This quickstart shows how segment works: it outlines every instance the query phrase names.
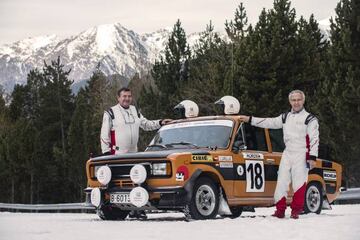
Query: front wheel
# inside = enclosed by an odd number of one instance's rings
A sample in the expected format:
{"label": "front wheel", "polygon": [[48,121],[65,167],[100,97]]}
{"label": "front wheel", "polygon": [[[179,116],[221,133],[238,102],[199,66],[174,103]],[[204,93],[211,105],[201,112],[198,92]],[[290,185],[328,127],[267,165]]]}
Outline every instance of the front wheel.
{"label": "front wheel", "polygon": [[121,209],[107,205],[102,205],[101,207],[97,209],[97,213],[99,217],[103,220],[124,220],[128,215],[130,211],[121,210]]}
{"label": "front wheel", "polygon": [[304,209],[305,213],[313,213],[320,214],[321,210],[322,210],[323,200],[323,189],[320,183],[316,182],[311,182],[311,183],[307,185],[307,187],[305,195],[305,200]]}
{"label": "front wheel", "polygon": [[193,189],[192,196],[190,201],[187,205],[185,210],[185,214],[187,218],[199,220],[204,219],[211,219],[215,218],[218,212],[219,206],[219,192],[218,188],[214,182],[214,181],[209,178],[203,177],[198,179],[195,184]]}

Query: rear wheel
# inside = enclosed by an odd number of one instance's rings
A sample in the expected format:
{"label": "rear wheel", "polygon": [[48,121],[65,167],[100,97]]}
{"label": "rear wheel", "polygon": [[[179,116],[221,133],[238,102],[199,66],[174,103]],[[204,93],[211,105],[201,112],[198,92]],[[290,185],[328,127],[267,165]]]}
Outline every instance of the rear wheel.
{"label": "rear wheel", "polygon": [[210,219],[215,218],[218,212],[219,206],[219,192],[218,188],[214,182],[214,181],[209,178],[203,177],[198,179],[195,184],[193,189],[192,196],[190,201],[187,205],[185,209],[185,214],[187,218],[196,219],[196,220],[205,219]]}
{"label": "rear wheel", "polygon": [[129,211],[122,210],[118,208],[108,205],[102,205],[101,207],[97,209],[97,213],[99,217],[103,220],[123,220],[128,216],[129,212]]}
{"label": "rear wheel", "polygon": [[307,187],[305,195],[305,200],[304,209],[305,213],[313,213],[320,214],[322,208],[323,202],[323,189],[320,183],[316,182],[312,182],[307,185]]}

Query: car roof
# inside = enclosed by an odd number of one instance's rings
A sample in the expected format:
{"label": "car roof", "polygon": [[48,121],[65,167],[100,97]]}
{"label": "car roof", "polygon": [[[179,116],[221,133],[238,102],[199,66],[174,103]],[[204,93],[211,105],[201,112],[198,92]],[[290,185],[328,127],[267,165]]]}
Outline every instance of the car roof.
{"label": "car roof", "polygon": [[195,121],[212,120],[226,120],[226,119],[235,121],[239,121],[240,117],[239,115],[220,115],[218,116],[204,116],[191,118],[181,119],[177,119],[172,121],[171,123],[175,123],[188,122]]}

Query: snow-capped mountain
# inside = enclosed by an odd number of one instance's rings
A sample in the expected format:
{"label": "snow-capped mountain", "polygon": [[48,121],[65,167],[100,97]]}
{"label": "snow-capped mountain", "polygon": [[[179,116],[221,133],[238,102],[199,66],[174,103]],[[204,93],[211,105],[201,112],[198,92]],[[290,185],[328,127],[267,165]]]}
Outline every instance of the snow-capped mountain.
{"label": "snow-capped mountain", "polygon": [[[0,83],[4,88],[6,92],[11,92],[15,84],[22,84],[26,82],[27,75],[31,69],[37,68],[40,69],[44,66],[44,60],[50,65],[51,60],[56,60],[59,55],[66,69],[72,69],[70,77],[74,82],[74,86],[82,86],[87,78],[88,80],[98,64],[100,63],[100,69],[107,75],[119,74],[129,80],[136,73],[141,73],[148,70],[155,61],[163,52],[172,29],[168,28],[162,29],[155,32],[140,35],[131,30],[127,29],[118,23],[101,25],[91,28],[76,35],[63,39],[61,39],[55,35],[28,38],[11,44],[7,44],[0,46]],[[319,27],[325,38],[329,38],[329,19],[325,19],[319,22]],[[200,33],[192,33],[186,37],[190,47],[194,46],[200,37]]]}
{"label": "snow-capped mountain", "polygon": [[331,17],[330,17],[323,19],[318,22],[319,24],[319,28],[321,32],[324,36],[324,39],[330,39],[330,23],[331,25],[330,21]]}
{"label": "snow-capped mountain", "polygon": [[54,35],[30,38],[10,44],[0,46],[0,84],[4,87],[6,91],[11,91],[16,83],[25,83],[28,72],[34,68],[42,68],[45,60],[48,64],[59,56],[66,69],[72,69],[70,75],[70,79],[74,80],[74,84],[89,78],[99,62],[101,70],[107,75],[118,74],[130,79],[136,73],[140,73],[149,69],[150,67],[163,51],[171,31],[171,29],[164,29],[151,33],[140,35],[127,29],[118,23],[97,26],[89,29],[69,38],[61,39]]}

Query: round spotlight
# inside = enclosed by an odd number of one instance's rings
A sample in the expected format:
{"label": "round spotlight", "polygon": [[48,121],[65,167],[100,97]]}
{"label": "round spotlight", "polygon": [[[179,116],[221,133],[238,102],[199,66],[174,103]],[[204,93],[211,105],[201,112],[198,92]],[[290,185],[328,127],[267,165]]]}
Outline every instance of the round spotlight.
{"label": "round spotlight", "polygon": [[111,169],[107,166],[102,166],[97,170],[96,174],[97,180],[103,185],[107,185],[110,181],[112,176]]}
{"label": "round spotlight", "polygon": [[92,188],[91,195],[91,201],[92,205],[96,206],[94,207],[99,207],[101,204],[101,192],[99,188],[94,188],[93,190]]}
{"label": "round spotlight", "polygon": [[146,178],[147,178],[147,174],[146,170],[144,166],[140,164],[137,164],[131,168],[130,173],[130,177],[132,181],[136,184],[140,184],[144,182],[145,182]]}
{"label": "round spotlight", "polygon": [[149,199],[149,195],[147,191],[142,187],[137,187],[133,189],[132,189],[130,193],[130,202],[137,207],[141,207],[147,204],[147,203]]}

